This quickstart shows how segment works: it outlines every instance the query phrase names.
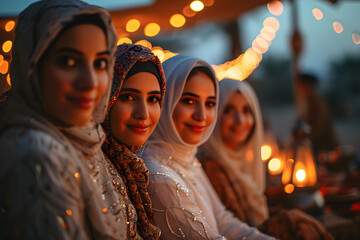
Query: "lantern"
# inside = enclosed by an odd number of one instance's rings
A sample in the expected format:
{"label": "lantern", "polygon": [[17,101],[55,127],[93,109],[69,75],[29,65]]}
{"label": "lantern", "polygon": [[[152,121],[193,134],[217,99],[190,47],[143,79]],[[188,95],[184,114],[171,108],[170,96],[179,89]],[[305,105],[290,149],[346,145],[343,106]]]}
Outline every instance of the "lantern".
{"label": "lantern", "polygon": [[293,145],[290,151],[286,161],[282,177],[282,182],[285,186],[285,191],[289,193],[286,189],[295,189],[290,186],[293,185],[296,187],[311,187],[316,185],[317,179],[317,172],[312,149],[311,143],[308,137],[309,133],[309,128],[303,121],[299,121],[293,133],[294,140]]}

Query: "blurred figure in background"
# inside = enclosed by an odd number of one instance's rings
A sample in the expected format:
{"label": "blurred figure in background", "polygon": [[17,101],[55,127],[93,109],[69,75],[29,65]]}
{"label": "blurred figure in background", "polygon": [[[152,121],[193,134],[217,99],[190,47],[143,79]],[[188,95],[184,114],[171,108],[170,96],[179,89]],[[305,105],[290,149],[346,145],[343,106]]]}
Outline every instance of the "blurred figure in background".
{"label": "blurred figure in background", "polygon": [[299,210],[285,210],[269,218],[267,203],[264,193],[265,189],[265,166],[261,159],[261,146],[263,142],[263,126],[260,109],[257,97],[248,82],[229,79],[223,79],[219,85],[220,92],[219,101],[219,117],[214,131],[207,142],[200,147],[197,155],[209,179],[225,206],[239,218],[251,225],[256,226],[263,232],[281,239],[332,239],[323,226],[315,219],[305,214]]}
{"label": "blurred figure in background", "polygon": [[311,127],[309,137],[312,143],[314,150],[316,157],[320,151],[331,151],[335,149],[335,147],[339,146],[339,142],[334,127],[330,109],[326,101],[318,92],[316,88],[318,79],[314,75],[302,73],[299,77],[295,82],[296,92],[297,90],[298,101],[299,117],[306,122],[305,123]]}

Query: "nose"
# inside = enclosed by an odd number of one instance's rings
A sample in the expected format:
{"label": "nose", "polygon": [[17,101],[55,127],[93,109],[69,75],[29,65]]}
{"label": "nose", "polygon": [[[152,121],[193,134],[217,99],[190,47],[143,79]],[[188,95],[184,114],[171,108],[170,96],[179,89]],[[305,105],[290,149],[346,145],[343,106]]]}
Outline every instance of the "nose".
{"label": "nose", "polygon": [[145,99],[139,99],[139,100],[136,104],[135,108],[133,112],[133,116],[135,119],[144,120],[148,119],[149,115],[147,103]]}
{"label": "nose", "polygon": [[206,120],[207,115],[206,114],[206,110],[204,105],[200,103],[196,105],[195,112],[193,114],[193,119],[197,121],[202,121]]}
{"label": "nose", "polygon": [[239,112],[237,113],[236,113],[234,117],[235,123],[240,124],[244,121],[244,119],[241,113]]}
{"label": "nose", "polygon": [[91,65],[86,65],[82,67],[78,74],[80,74],[79,75],[76,82],[75,83],[75,87],[77,90],[84,91],[89,91],[97,87],[98,83],[99,85],[97,78],[95,70]]}

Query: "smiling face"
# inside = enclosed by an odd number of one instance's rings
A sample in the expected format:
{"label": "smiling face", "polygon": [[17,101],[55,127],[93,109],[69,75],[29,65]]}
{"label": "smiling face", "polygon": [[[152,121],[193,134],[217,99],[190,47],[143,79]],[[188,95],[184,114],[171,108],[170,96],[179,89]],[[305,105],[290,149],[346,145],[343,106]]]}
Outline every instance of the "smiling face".
{"label": "smiling face", "polygon": [[220,125],[221,136],[224,144],[231,149],[235,150],[242,144],[246,141],[253,130],[255,122],[254,117],[249,104],[241,93],[235,91],[231,96],[223,109],[223,112],[221,113],[219,125]]}
{"label": "smiling face", "polygon": [[39,73],[41,85],[41,90],[45,111],[52,117],[68,125],[82,125],[87,123],[90,119],[96,106],[105,92],[109,83],[108,67],[109,55],[105,34],[102,29],[94,25],[86,24],[82,24],[73,27],[64,32],[55,42],[42,59],[39,68]]}
{"label": "smiling face", "polygon": [[109,114],[111,133],[118,141],[127,145],[134,145],[138,146],[144,144],[154,130],[159,120],[161,111],[159,99],[161,98],[160,85],[156,76],[147,72],[140,72],[125,80],[120,91],[118,98],[110,110]]}
{"label": "smiling face", "polygon": [[215,87],[211,78],[203,72],[199,71],[189,77],[184,87],[182,95],[179,101],[175,107],[172,116],[174,124],[179,134],[183,141],[189,144],[196,144],[200,142],[206,131],[213,121],[216,113],[215,104],[216,106]]}

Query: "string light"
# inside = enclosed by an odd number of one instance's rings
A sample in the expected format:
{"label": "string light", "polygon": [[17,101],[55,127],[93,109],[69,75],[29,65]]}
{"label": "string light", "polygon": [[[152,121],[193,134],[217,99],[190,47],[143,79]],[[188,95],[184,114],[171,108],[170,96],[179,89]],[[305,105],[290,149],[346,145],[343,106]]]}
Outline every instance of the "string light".
{"label": "string light", "polygon": [[185,24],[186,20],[184,16],[180,14],[175,14],[171,16],[170,20],[170,24],[173,26],[178,28],[183,26]]}
{"label": "string light", "polygon": [[195,0],[197,1],[193,1],[190,5],[190,7],[193,11],[198,12],[202,10],[203,10],[204,6],[204,5],[201,1]]}
{"label": "string light", "polygon": [[126,25],[126,31],[129,32],[134,32],[138,30],[140,26],[140,21],[136,19],[132,19],[128,21]]}
{"label": "string light", "polygon": [[272,1],[267,4],[267,7],[270,13],[274,15],[278,15],[277,16],[282,14],[283,12],[283,4],[279,1]]}
{"label": "string light", "polygon": [[336,33],[340,33],[343,32],[343,28],[342,24],[336,21],[333,23],[334,32],[335,31]]}
{"label": "string light", "polygon": [[160,26],[156,23],[150,23],[146,25],[144,29],[144,34],[149,37],[153,37],[157,35],[160,31]]}
{"label": "string light", "polygon": [[5,26],[5,31],[9,32],[13,30],[15,26],[15,22],[12,20],[11,20],[7,22]]}
{"label": "string light", "polygon": [[117,45],[128,43],[126,44],[132,44],[132,40],[130,38],[126,37],[123,37],[119,39],[117,43]]}
{"label": "string light", "polygon": [[317,20],[321,20],[323,18],[323,14],[321,10],[317,8],[314,8],[312,11],[313,15]]}
{"label": "string light", "polygon": [[7,53],[11,50],[12,46],[12,41],[9,40],[7,41],[3,44],[2,48],[5,53]]}

